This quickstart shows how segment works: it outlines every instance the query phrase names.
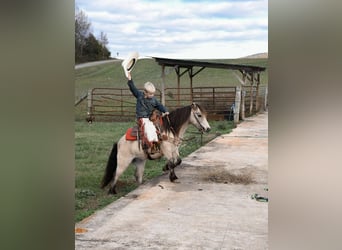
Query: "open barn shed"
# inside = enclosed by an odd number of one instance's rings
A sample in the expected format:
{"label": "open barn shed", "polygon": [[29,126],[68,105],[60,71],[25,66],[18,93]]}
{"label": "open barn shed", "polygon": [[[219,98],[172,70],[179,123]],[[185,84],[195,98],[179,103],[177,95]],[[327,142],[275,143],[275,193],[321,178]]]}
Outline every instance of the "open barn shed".
{"label": "open barn shed", "polygon": [[[177,92],[175,96],[177,104],[179,107],[182,99],[181,88],[186,85],[183,81],[181,85],[181,77],[185,75],[189,76],[188,87],[190,91],[189,98],[191,102],[195,102],[204,103],[212,118],[218,118],[227,115],[233,108],[234,117],[234,121],[238,122],[240,118],[244,119],[246,108],[246,99],[249,99],[247,109],[249,114],[259,111],[261,107],[260,99],[258,97],[260,83],[260,73],[266,70],[266,68],[257,66],[232,64],[223,63],[207,62],[195,60],[185,60],[153,57],[156,62],[161,66],[162,85],[161,86],[161,100],[163,104],[167,103],[171,106],[169,102],[166,101],[165,80],[165,71],[168,66],[174,69],[177,76]],[[213,68],[225,70],[232,70],[241,86],[226,88],[216,88],[211,86],[207,88],[202,88],[198,89],[193,87],[194,77],[206,68]]]}

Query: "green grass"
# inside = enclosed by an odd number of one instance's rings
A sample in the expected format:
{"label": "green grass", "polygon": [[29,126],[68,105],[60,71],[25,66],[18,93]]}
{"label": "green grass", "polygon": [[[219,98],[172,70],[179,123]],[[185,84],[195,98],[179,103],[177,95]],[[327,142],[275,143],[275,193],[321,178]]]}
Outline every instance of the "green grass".
{"label": "green grass", "polygon": [[[120,123],[116,123],[96,122],[92,124],[88,124],[85,122],[75,122],[75,162],[76,166],[75,193],[75,222],[79,221],[133,190],[137,187],[134,176],[134,169],[133,165],[129,166],[125,173],[120,177],[117,188],[118,194],[114,195],[107,195],[107,190],[103,190],[99,187],[112,146],[124,133],[128,127],[134,125],[134,122]],[[180,148],[180,156],[184,157],[199,148],[201,143],[201,136],[193,126],[190,126],[185,135],[185,139],[190,139],[183,142]],[[210,134],[203,135],[203,144],[209,141],[219,134],[229,133],[233,127],[233,123],[228,121],[221,121],[217,122],[210,122],[212,129]],[[164,159],[152,161],[147,161],[143,178],[145,182],[153,178],[162,174],[162,168],[167,160]]]}

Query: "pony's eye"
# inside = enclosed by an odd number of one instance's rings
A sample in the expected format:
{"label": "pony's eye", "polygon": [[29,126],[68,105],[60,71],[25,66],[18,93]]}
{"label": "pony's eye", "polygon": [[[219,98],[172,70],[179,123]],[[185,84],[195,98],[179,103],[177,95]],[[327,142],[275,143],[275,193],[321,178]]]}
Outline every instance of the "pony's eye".
{"label": "pony's eye", "polygon": [[202,117],[202,115],[201,114],[197,114],[198,117]]}

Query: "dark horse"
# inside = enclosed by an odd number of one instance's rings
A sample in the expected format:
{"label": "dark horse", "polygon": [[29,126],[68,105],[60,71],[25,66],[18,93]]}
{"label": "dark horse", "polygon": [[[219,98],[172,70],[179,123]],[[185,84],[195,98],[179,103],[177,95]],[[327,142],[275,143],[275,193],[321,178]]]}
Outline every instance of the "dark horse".
{"label": "dark horse", "polygon": [[127,140],[125,135],[116,143],[114,144],[110,154],[100,188],[104,188],[111,182],[108,193],[115,194],[115,186],[119,178],[129,165],[132,162],[135,166],[135,177],[137,182],[141,185],[146,161],[148,159],[158,159],[164,156],[167,160],[164,170],[170,170],[169,178],[172,183],[177,177],[174,172],[174,168],[182,162],[179,155],[179,147],[182,141],[183,136],[189,124],[193,125],[201,132],[207,132],[210,130],[210,126],[207,120],[205,111],[197,104],[193,103],[194,104],[180,108],[173,111],[167,116],[162,117],[161,129],[167,136],[167,140],[163,140],[160,145],[160,152],[153,155],[152,158],[148,156],[144,150],[139,145],[139,141],[135,140]]}

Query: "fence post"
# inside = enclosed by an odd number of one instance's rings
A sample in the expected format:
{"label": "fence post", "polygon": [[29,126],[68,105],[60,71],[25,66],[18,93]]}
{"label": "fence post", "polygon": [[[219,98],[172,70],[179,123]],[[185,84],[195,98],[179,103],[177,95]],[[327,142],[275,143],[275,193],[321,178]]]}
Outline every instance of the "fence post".
{"label": "fence post", "polygon": [[267,112],[267,108],[268,102],[267,103],[268,97],[268,89],[266,86],[265,88],[264,103],[264,107],[263,107],[265,112],[266,110]]}
{"label": "fence post", "polygon": [[241,92],[241,101],[240,116],[241,120],[244,120],[245,118],[245,100],[246,90],[242,89]]}
{"label": "fence post", "polygon": [[92,89],[89,89],[88,92],[88,98],[87,96],[88,101],[88,105],[87,120],[88,118],[90,122],[91,121],[93,120],[93,112],[92,97]]}
{"label": "fence post", "polygon": [[162,91],[161,95],[162,93],[161,102],[164,106],[165,104],[165,65],[162,65],[162,76],[161,87]]}
{"label": "fence post", "polygon": [[254,100],[253,96],[254,88],[253,89],[254,81],[254,74],[252,71],[251,75],[251,79],[250,92],[250,104],[249,111],[249,115],[252,115],[253,113],[253,104]]}
{"label": "fence post", "polygon": [[256,100],[255,107],[255,112],[258,113],[260,109],[260,105],[259,101],[260,103],[259,97],[260,99],[259,92],[259,84],[257,84],[256,88],[256,92],[255,96]]}
{"label": "fence post", "polygon": [[234,123],[238,123],[239,121],[240,106],[241,98],[241,86],[236,86],[236,93],[235,100],[234,117]]}

